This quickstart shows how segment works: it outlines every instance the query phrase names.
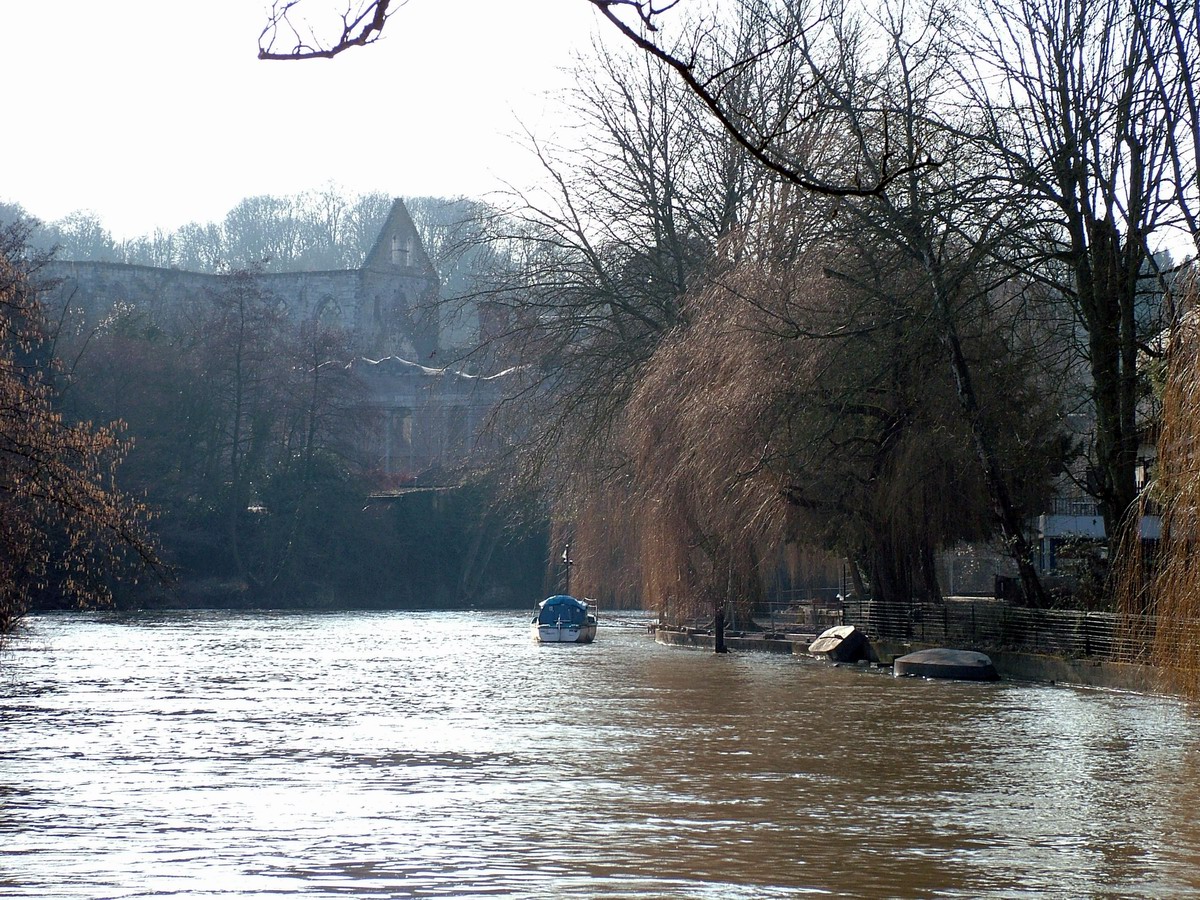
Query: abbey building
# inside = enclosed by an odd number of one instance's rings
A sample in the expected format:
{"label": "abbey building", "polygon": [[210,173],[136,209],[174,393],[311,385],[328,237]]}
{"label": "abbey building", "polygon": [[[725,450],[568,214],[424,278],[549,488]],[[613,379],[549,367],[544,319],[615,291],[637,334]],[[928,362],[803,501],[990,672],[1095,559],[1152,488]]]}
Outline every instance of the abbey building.
{"label": "abbey building", "polygon": [[[370,252],[359,269],[310,272],[252,273],[246,276],[260,297],[274,304],[295,322],[313,321],[340,327],[350,335],[356,357],[347,364],[363,379],[380,420],[375,469],[393,483],[403,483],[462,464],[470,456],[484,419],[497,400],[498,380],[470,376],[443,366],[439,357],[443,336],[439,321],[439,278],[402,199],[396,199]],[[120,263],[53,261],[43,271],[56,285],[46,300],[66,324],[79,329],[96,328],[117,310],[135,309],[146,322],[167,327],[193,304],[208,302],[228,286],[228,276]]]}

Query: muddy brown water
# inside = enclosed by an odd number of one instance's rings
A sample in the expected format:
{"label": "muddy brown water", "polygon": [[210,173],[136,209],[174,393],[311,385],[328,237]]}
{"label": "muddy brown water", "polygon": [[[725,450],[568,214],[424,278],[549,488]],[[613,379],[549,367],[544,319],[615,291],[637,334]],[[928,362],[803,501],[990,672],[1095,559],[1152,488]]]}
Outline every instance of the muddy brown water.
{"label": "muddy brown water", "polygon": [[533,644],[526,613],[207,614],[93,615],[34,617],[0,657],[0,898],[403,898],[1148,897],[1200,896],[1200,722],[1192,708],[1169,699],[1050,686],[922,681],[766,654],[714,654],[655,645],[637,615],[602,616],[598,640],[587,647]]}

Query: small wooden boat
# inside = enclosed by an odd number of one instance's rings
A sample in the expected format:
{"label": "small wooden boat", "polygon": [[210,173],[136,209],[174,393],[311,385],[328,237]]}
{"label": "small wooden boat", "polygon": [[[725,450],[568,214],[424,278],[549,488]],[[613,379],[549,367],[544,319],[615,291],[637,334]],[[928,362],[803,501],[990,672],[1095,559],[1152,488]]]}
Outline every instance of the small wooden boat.
{"label": "small wooden boat", "polygon": [[828,628],[823,632],[809,645],[807,652],[811,655],[827,659],[831,661],[845,663],[872,659],[873,653],[867,636],[854,625],[844,625]]}
{"label": "small wooden boat", "polygon": [[595,639],[597,627],[597,617],[587,602],[564,594],[549,597],[538,605],[538,610],[532,621],[532,634],[535,639],[544,643],[590,643]]}

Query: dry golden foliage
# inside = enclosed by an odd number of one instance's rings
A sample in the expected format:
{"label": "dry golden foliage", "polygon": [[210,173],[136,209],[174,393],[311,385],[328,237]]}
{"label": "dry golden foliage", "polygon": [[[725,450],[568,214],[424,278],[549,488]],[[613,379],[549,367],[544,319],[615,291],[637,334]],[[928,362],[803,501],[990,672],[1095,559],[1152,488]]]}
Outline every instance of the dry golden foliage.
{"label": "dry golden foliage", "polygon": [[[733,622],[747,618],[774,573],[779,549],[786,544],[794,514],[781,497],[782,484],[778,467],[763,455],[770,451],[769,433],[778,415],[777,407],[795,373],[796,363],[756,320],[755,306],[742,302],[732,276],[722,287],[711,287],[694,298],[695,321],[664,341],[644,371],[619,422],[613,450],[626,463],[620,478],[576,479],[573,492],[576,552],[583,584],[601,584],[601,570],[624,580],[623,584],[603,583],[603,589],[626,592],[670,621],[709,617],[724,604]],[[761,273],[748,265],[743,278],[761,278]],[[588,561],[603,562],[594,572],[587,567]]]}
{"label": "dry golden foliage", "polygon": [[54,407],[54,390],[49,379],[51,366],[35,276],[36,263],[26,253],[23,228],[14,225],[0,234],[0,633],[12,628],[33,597],[55,592],[83,604],[109,601],[111,582],[131,556],[147,566],[159,565],[148,531],[149,510],[116,488],[116,471],[129,448],[118,423],[104,427],[67,423]]}
{"label": "dry golden foliage", "polygon": [[[1154,480],[1124,531],[1117,588],[1123,607],[1130,646],[1150,641],[1150,661],[1161,668],[1166,678],[1165,688],[1185,696],[1200,698],[1200,553],[1200,425],[1200,298],[1194,276],[1180,306],[1188,311],[1174,330],[1169,350]],[[1152,560],[1144,558],[1138,520],[1148,504],[1160,506],[1162,531],[1157,553]]]}
{"label": "dry golden foliage", "polygon": [[[987,537],[992,526],[988,498],[921,282],[898,262],[873,257],[875,265],[887,264],[886,283],[871,287],[871,268],[855,250],[808,244],[785,229],[774,237],[756,232],[743,241],[741,261],[687,297],[688,320],[665,337],[641,370],[613,431],[606,464],[576,475],[559,499],[558,520],[573,523],[578,582],[598,591],[626,590],[671,622],[707,617],[724,604],[733,622],[747,619],[801,547],[807,557],[847,557],[859,563],[877,600],[906,604],[915,593],[938,594],[933,554],[944,545]],[[981,307],[977,327],[962,339],[979,366],[981,387],[996,428],[1008,434],[1005,461],[1021,461],[1031,493],[1045,479],[1039,446],[1016,438],[1026,429],[1042,435],[1040,413],[1025,401],[1029,374],[994,346],[997,313]],[[854,272],[857,265],[868,277],[827,274]]]}

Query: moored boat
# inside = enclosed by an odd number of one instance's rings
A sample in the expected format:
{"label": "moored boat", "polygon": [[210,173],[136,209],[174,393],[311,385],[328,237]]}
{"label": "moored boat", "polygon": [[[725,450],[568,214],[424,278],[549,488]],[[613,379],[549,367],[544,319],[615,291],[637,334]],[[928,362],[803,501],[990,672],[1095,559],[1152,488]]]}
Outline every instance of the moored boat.
{"label": "moored boat", "polygon": [[535,639],[544,643],[589,643],[595,639],[598,619],[587,602],[565,594],[560,594],[548,598],[540,603],[532,622],[532,632]]}
{"label": "moored boat", "polygon": [[981,652],[948,648],[927,648],[894,659],[893,670],[896,676],[911,676],[960,680],[995,681],[1000,677],[989,656]]}
{"label": "moored boat", "polygon": [[873,651],[866,635],[854,625],[843,625],[829,628],[823,632],[808,646],[807,651],[810,655],[841,663],[854,662],[873,659]]}

